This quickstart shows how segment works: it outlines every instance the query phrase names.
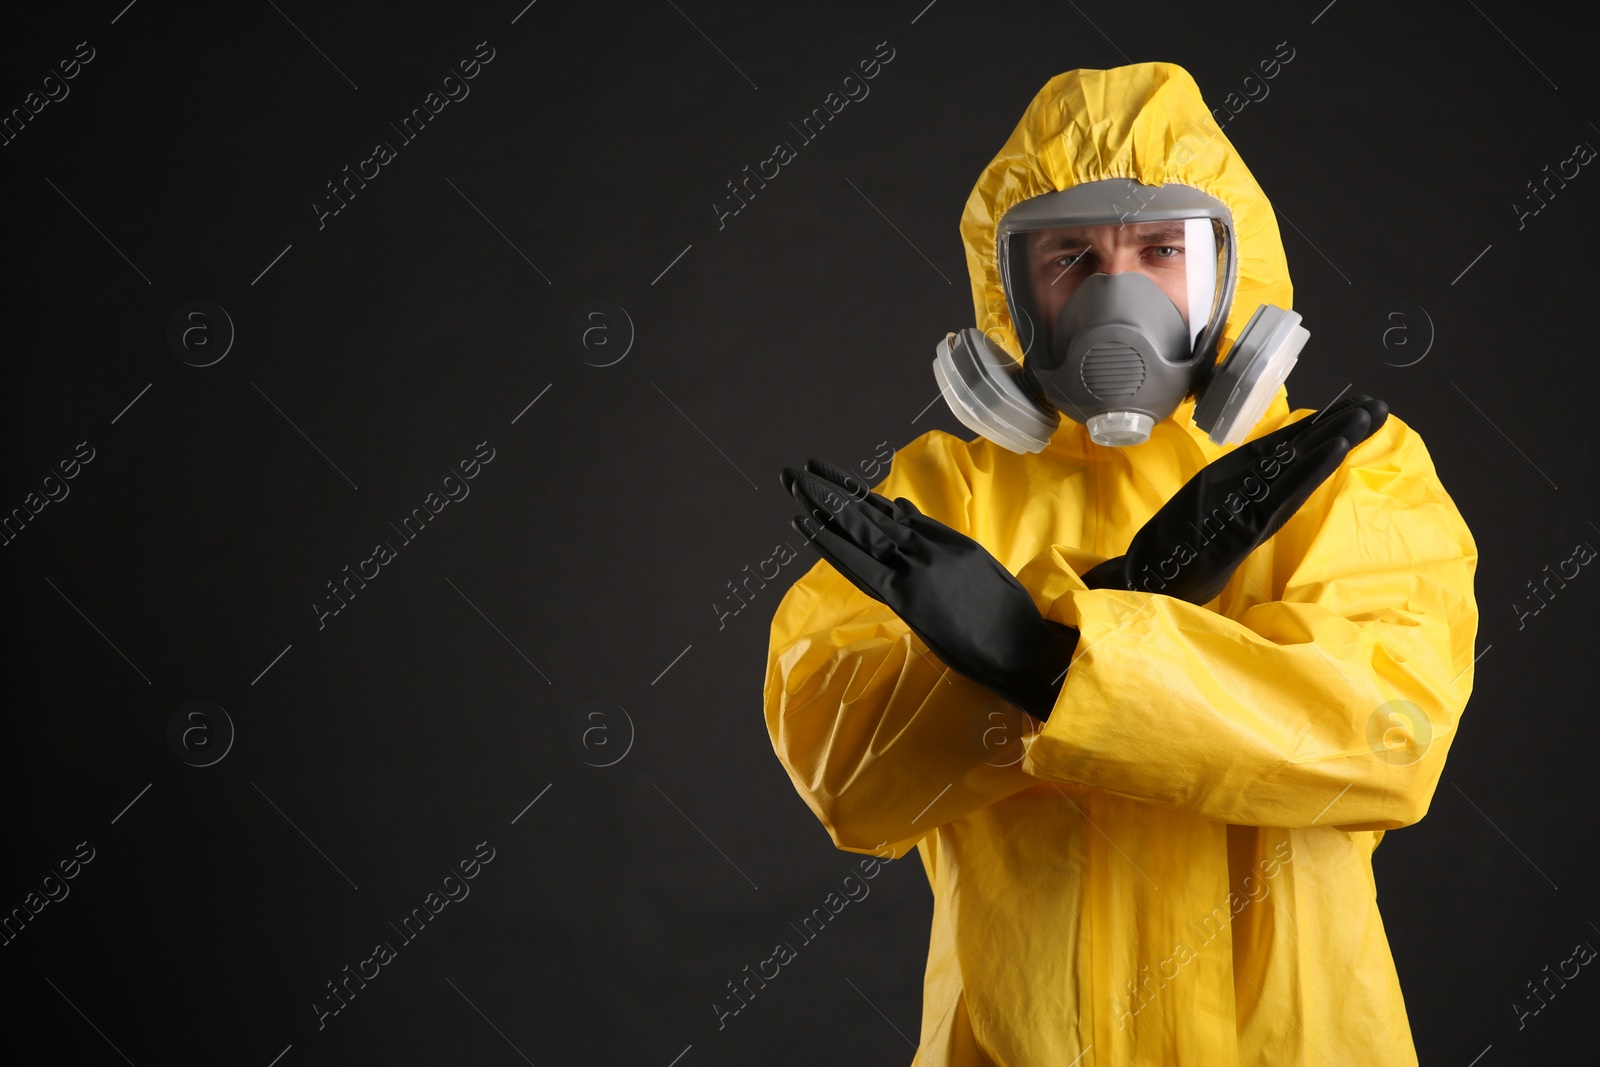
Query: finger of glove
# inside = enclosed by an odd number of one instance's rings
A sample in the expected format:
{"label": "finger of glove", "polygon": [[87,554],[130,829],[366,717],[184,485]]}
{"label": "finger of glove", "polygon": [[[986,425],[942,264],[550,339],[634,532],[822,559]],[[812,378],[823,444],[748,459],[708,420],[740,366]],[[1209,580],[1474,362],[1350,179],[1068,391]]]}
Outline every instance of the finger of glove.
{"label": "finger of glove", "polygon": [[1293,446],[1296,456],[1289,459],[1290,464],[1296,462],[1298,455],[1313,452],[1329,441],[1341,437],[1353,447],[1355,443],[1365,439],[1370,431],[1371,419],[1366,408],[1358,404],[1348,407],[1338,413],[1322,419],[1294,439]]}
{"label": "finger of glove", "polygon": [[819,485],[835,494],[835,503],[840,497],[848,502],[843,508],[834,509],[833,519],[842,532],[884,563],[893,563],[897,555],[914,550],[920,535],[904,522],[905,513],[880,495],[869,492],[866,500],[852,495],[849,491],[808,471],[801,476],[799,483],[802,489],[812,493]]}
{"label": "finger of glove", "polygon": [[1290,463],[1331,439],[1342,436],[1354,445],[1372,434],[1371,412],[1378,408],[1385,418],[1388,406],[1362,393],[1342,398],[1322,411],[1301,418],[1264,436],[1243,444],[1204,467],[1162,508],[1160,514],[1163,519],[1185,514],[1198,505],[1208,504],[1212,487],[1232,485],[1252,473],[1258,461],[1271,456],[1274,465],[1283,463],[1282,450],[1286,443],[1291,450]]}
{"label": "finger of glove", "polygon": [[1355,407],[1363,407],[1372,401],[1366,394],[1353,394],[1341,398],[1325,408],[1302,417],[1266,435],[1241,445],[1232,453],[1218,460],[1219,464],[1231,457],[1241,456],[1248,453],[1252,460],[1277,451],[1280,444],[1287,441],[1298,444],[1304,435],[1319,430],[1331,421],[1335,421]]}
{"label": "finger of glove", "polygon": [[980,542],[943,522],[922,513],[913,502],[904,497],[897,497],[894,502],[897,512],[897,524],[910,533],[908,540],[901,544],[903,555],[912,560],[925,559],[933,546],[943,546],[963,555],[987,555],[993,568],[1014,584],[1016,580]]}
{"label": "finger of glove", "polygon": [[927,518],[914,503],[907,498],[901,496],[895,498],[893,502],[895,519],[900,522],[910,523],[916,519],[922,519]]}
{"label": "finger of glove", "polygon": [[1341,464],[1352,446],[1345,437],[1335,437],[1299,455],[1283,473],[1271,491],[1278,501],[1257,542],[1258,545],[1271,538],[1286,523]]}
{"label": "finger of glove", "polygon": [[888,583],[892,572],[849,540],[837,534],[810,516],[795,516],[791,521],[791,526],[816,547],[819,553],[845,578],[863,593],[881,602],[888,603]]}
{"label": "finger of glove", "polygon": [[908,535],[893,520],[839,486],[808,471],[800,471],[793,478],[793,495],[810,512],[812,517],[851,540],[862,550],[878,560],[886,562],[893,559],[899,552],[899,545]]}
{"label": "finger of glove", "polygon": [[1354,407],[1365,407],[1373,401],[1369,394],[1347,394],[1328,406],[1305,417],[1294,424],[1302,429],[1308,428],[1312,425],[1320,423],[1332,417],[1344,414]]}
{"label": "finger of glove", "polygon": [[1359,408],[1366,413],[1368,421],[1364,429],[1353,422],[1345,423],[1352,432],[1339,434],[1346,437],[1353,448],[1377,431],[1387,419],[1389,409],[1386,403],[1367,394],[1355,394],[1343,398],[1323,410],[1296,422],[1293,426],[1308,434],[1330,421],[1348,420],[1355,409]]}
{"label": "finger of glove", "polygon": [[874,492],[856,475],[825,460],[814,458],[807,460],[806,470],[836,485],[857,499],[871,506],[889,518],[894,518],[893,505],[882,496]]}
{"label": "finger of glove", "polygon": [[790,523],[800,534],[817,547],[820,554],[844,577],[863,593],[880,602],[893,611],[940,662],[971,678],[971,668],[946,649],[941,640],[918,624],[915,613],[891,591],[890,585],[893,575],[890,569],[863,552],[849,540],[833,532],[809,516],[795,516]]}
{"label": "finger of glove", "polygon": [[806,468],[786,467],[780,471],[780,483],[784,491],[797,498],[796,483],[800,475],[804,473]]}
{"label": "finger of glove", "polygon": [[1212,480],[1233,480],[1249,474],[1259,461],[1278,451],[1284,441],[1291,441],[1305,429],[1303,418],[1257,438],[1243,443],[1213,460],[1206,467]]}
{"label": "finger of glove", "polygon": [[943,555],[988,556],[995,569],[1011,577],[1009,573],[983,544],[972,537],[934,518],[921,513],[907,500],[901,498],[896,502],[906,506],[900,522],[913,540],[901,548],[908,559],[921,559],[940,548],[951,550]]}
{"label": "finger of glove", "polygon": [[1359,439],[1346,437],[1350,440],[1352,449],[1377,432],[1382,426],[1388,417],[1389,411],[1388,405],[1383,400],[1374,398],[1368,395],[1362,394],[1360,398],[1361,404],[1369,418],[1369,423],[1365,431]]}

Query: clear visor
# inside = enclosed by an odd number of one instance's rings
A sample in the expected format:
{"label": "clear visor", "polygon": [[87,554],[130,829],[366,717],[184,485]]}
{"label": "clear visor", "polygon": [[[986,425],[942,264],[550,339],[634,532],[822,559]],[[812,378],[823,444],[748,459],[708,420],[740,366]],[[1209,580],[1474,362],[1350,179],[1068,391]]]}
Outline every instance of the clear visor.
{"label": "clear visor", "polygon": [[1141,273],[1166,293],[1188,328],[1191,356],[1202,334],[1217,316],[1222,299],[1228,257],[1226,225],[1211,216],[1141,221],[1130,219],[1043,227],[1009,232],[1004,236],[1005,290],[1025,357],[1042,344],[1048,352],[1053,328],[1062,310],[1084,280],[1096,274]]}

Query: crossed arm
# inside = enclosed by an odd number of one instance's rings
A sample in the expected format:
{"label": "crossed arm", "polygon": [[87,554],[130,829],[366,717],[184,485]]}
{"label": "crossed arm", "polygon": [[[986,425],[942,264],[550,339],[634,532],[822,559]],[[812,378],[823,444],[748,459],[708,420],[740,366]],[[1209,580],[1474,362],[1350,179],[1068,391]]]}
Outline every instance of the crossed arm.
{"label": "crossed arm", "polygon": [[[1022,740],[1024,759],[1000,760],[991,742],[1020,704],[958,669],[923,639],[916,619],[900,617],[831,563],[821,563],[792,588],[774,619],[766,685],[767,719],[774,746],[801,792],[840,847],[864,851],[889,843],[902,853],[929,829],[1045,779],[1076,783],[1232,823],[1377,829],[1407,825],[1424,815],[1469,691],[1477,614],[1471,590],[1477,548],[1438,480],[1419,438],[1396,420],[1296,505],[1292,519],[1234,531],[1239,538],[1282,529],[1265,549],[1248,551],[1230,574],[1216,610],[1163,593],[1086,583],[1129,570],[1127,556],[1101,562],[1067,546],[1048,545],[1013,578],[1045,629],[1072,630],[1074,643],[1048,708]],[[879,499],[915,489],[892,472]],[[858,558],[840,554],[847,567],[869,570]],[[1015,590],[996,598],[1016,607]]]}

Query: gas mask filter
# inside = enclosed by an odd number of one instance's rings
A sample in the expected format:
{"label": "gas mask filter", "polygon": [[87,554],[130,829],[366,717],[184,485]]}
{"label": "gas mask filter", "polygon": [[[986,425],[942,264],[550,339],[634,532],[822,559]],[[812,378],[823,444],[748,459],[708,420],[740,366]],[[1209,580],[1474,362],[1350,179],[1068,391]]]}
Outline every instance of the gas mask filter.
{"label": "gas mask filter", "polygon": [[1182,185],[1147,186],[1128,179],[1108,179],[1034,197],[1008,210],[997,228],[997,252],[1005,296],[1025,359],[1020,363],[976,328],[949,334],[938,346],[933,368],[943,396],[964,426],[1015,452],[1041,452],[1065,415],[1085,425],[1093,442],[1107,446],[1139,445],[1189,395],[1195,395],[1194,421],[1216,444],[1238,444],[1255,425],[1294,366],[1308,336],[1297,313],[1265,304],[1258,308],[1220,365],[1215,358],[1238,278],[1231,212],[1218,199]]}

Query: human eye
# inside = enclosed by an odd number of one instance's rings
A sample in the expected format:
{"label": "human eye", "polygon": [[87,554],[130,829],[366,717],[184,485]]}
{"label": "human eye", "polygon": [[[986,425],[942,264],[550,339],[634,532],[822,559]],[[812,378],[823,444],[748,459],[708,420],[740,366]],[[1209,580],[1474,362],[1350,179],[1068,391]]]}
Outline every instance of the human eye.
{"label": "human eye", "polygon": [[1054,248],[1045,253],[1041,266],[1043,271],[1048,275],[1052,283],[1081,267],[1092,272],[1094,255],[1092,247],[1080,245]]}
{"label": "human eye", "polygon": [[1157,259],[1170,259],[1182,255],[1184,251],[1182,247],[1167,245],[1153,247],[1150,251]]}

